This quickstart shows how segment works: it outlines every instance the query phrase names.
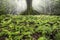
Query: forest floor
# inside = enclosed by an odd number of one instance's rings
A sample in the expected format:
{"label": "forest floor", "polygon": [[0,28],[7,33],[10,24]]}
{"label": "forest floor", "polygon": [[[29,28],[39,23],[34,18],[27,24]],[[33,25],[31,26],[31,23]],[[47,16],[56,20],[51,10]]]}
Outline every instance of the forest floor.
{"label": "forest floor", "polygon": [[0,15],[0,40],[60,40],[60,16],[52,15],[53,16],[49,15],[24,15],[26,16],[22,15]]}

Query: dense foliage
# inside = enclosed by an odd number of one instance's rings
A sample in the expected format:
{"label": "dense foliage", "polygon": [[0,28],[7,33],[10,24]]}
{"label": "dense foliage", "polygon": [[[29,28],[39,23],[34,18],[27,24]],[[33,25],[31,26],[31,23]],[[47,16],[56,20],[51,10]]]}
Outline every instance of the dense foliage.
{"label": "dense foliage", "polygon": [[0,40],[52,40],[50,39],[55,40],[60,40],[60,16],[54,16],[44,15],[40,15],[36,16],[30,15],[26,16],[25,14],[25,16],[21,15],[0,15]]}

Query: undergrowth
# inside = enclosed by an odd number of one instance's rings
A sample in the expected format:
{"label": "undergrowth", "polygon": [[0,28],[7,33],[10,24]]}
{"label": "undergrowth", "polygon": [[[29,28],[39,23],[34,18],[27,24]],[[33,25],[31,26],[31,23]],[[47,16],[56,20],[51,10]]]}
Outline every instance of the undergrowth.
{"label": "undergrowth", "polygon": [[60,16],[56,16],[42,15],[34,15],[36,16],[32,15],[27,15],[29,16],[25,15],[26,16],[22,15],[0,15],[0,40],[60,40]]}

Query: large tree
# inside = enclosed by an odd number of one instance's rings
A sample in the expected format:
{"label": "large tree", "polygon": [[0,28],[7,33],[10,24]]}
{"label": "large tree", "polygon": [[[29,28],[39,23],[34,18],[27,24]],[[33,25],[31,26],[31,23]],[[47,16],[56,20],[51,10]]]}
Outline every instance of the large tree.
{"label": "large tree", "polygon": [[34,0],[26,0],[27,4],[27,10],[22,14],[27,15],[35,15],[39,14],[37,11],[33,10],[32,5],[32,1]]}
{"label": "large tree", "polygon": [[27,4],[27,14],[31,14],[32,8],[32,0],[26,0]]}

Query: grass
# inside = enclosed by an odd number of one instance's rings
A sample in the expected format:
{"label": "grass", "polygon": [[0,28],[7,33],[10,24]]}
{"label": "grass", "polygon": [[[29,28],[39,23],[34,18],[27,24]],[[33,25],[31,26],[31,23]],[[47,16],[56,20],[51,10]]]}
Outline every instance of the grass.
{"label": "grass", "polygon": [[22,15],[0,15],[0,40],[60,40],[60,38],[57,37],[59,36],[60,37],[59,33],[60,35],[60,16],[56,16],[44,15],[27,15],[29,16],[25,15],[26,16]]}

